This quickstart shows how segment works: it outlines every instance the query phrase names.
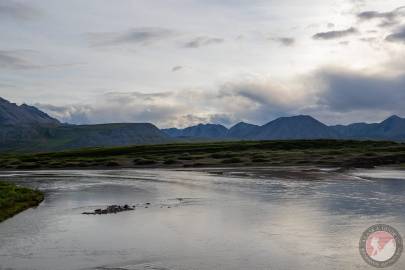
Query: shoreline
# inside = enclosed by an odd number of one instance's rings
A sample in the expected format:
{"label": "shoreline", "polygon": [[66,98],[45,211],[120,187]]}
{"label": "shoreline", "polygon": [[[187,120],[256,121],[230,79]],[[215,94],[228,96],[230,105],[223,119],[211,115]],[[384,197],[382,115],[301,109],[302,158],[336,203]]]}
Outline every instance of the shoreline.
{"label": "shoreline", "polygon": [[306,165],[298,164],[276,164],[278,165],[270,164],[232,164],[228,165],[216,164],[204,164],[193,166],[168,166],[160,165],[128,166],[84,166],[50,167],[28,168],[0,168],[0,172],[27,171],[64,171],[87,170],[120,170],[139,169],[144,170],[151,169],[149,170],[161,169],[166,170],[191,171],[225,169],[245,169],[249,170],[260,169],[280,169],[284,168],[288,169],[295,168],[307,169],[311,168],[324,169],[330,169],[332,168],[341,171],[345,171],[353,169],[363,169],[386,168],[392,169],[405,170],[405,164],[392,163],[376,164],[368,163],[365,167],[362,162],[358,167],[354,162],[353,165],[341,164],[321,164],[311,163]]}
{"label": "shoreline", "polygon": [[384,169],[405,170],[405,166],[402,164],[390,164],[362,167],[348,166],[350,167],[334,166],[321,165],[315,164],[309,165],[280,165],[276,166],[272,165],[266,166],[268,165],[244,166],[246,165],[223,166],[212,165],[191,167],[171,166],[132,166],[124,167],[116,166],[110,167],[106,166],[88,167],[45,167],[29,169],[10,169],[0,168],[0,172],[24,172],[47,171],[85,171],[89,170],[96,171],[101,171],[108,170],[112,171],[119,170],[162,170],[185,171],[198,171],[215,170],[238,169],[254,170],[271,169],[321,169],[337,171],[345,171],[355,169]]}

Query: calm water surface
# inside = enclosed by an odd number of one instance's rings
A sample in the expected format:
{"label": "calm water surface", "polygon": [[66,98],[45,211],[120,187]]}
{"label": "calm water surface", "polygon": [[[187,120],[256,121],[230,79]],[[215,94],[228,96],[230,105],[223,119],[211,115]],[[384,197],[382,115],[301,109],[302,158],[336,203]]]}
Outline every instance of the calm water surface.
{"label": "calm water surface", "polygon": [[[375,223],[385,223],[395,226],[404,237],[405,233],[405,171],[393,170],[380,170],[358,171],[342,174],[327,171],[302,173],[298,170],[284,169],[293,173],[254,171],[243,172],[230,169],[221,174],[200,171],[146,170],[2,172],[0,178],[43,190],[46,194],[46,199],[38,208],[28,210],[0,224],[0,269],[70,270],[81,269],[156,269],[184,270],[199,269],[205,270],[308,269],[372,269],[363,262],[358,250],[358,242],[363,231]],[[104,207],[111,204],[138,204],[137,210],[112,215],[88,216],[80,213]],[[389,269],[405,269],[405,254],[397,264]],[[151,204],[145,209],[146,202]]]}

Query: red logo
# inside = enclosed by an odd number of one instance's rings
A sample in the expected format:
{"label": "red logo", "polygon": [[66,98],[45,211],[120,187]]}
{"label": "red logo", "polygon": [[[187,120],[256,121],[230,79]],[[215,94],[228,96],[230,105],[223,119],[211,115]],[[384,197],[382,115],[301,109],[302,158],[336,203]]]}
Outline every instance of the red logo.
{"label": "red logo", "polygon": [[398,232],[392,227],[387,225],[382,224],[378,224],[371,227],[364,232],[361,238],[360,243],[360,252],[365,261],[371,265],[376,267],[381,268],[387,267],[393,265],[399,258],[402,252],[403,247],[402,244],[402,239]]}

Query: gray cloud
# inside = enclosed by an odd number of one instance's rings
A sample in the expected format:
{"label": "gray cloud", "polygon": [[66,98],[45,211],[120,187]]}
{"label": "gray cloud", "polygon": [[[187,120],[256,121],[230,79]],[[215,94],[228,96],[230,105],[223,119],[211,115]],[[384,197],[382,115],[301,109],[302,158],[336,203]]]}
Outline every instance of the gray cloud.
{"label": "gray cloud", "polygon": [[200,123],[214,123],[230,125],[242,120],[257,123],[264,123],[277,116],[285,115],[285,112],[294,110],[303,104],[299,93],[293,93],[276,85],[273,85],[267,81],[251,81],[226,83],[214,91],[210,91],[190,89],[168,92],[153,93],[149,94],[138,92],[113,92],[97,97],[94,104],[76,104],[65,106],[54,106],[47,104],[36,104],[43,110],[62,121],[79,124],[88,123],[124,122],[151,122],[160,127],[183,127]]}
{"label": "gray cloud", "polygon": [[392,11],[388,12],[370,11],[365,11],[357,14],[357,16],[360,20],[361,21],[366,21],[378,19],[383,21],[378,25],[381,27],[388,27],[396,25],[401,22],[400,21],[400,17],[401,17],[405,16],[404,10],[405,6],[401,6]]}
{"label": "gray cloud", "polygon": [[10,50],[8,51],[4,50],[0,50],[0,69],[29,69],[36,68],[40,67],[34,64],[26,57],[27,51],[17,50]]}
{"label": "gray cloud", "polygon": [[75,104],[60,106],[56,106],[48,104],[35,104],[46,112],[64,122],[72,123],[76,124],[126,122],[150,122],[159,125],[181,125],[181,117],[193,111],[186,109],[186,106],[176,101],[176,94],[170,92],[146,94],[147,93],[133,92],[128,93],[122,92],[110,92],[97,97],[97,101],[93,104]]}
{"label": "gray cloud", "polygon": [[372,44],[373,43],[377,41],[377,38],[375,37],[366,37],[358,39],[363,42]]}
{"label": "gray cloud", "polygon": [[313,34],[313,39],[318,40],[328,40],[342,38],[351,35],[357,34],[358,32],[358,30],[356,28],[352,27],[344,30],[335,31],[321,32],[314,35]]}
{"label": "gray cloud", "polygon": [[282,37],[273,39],[271,39],[278,42],[282,45],[288,47],[294,45],[295,41],[295,39],[290,37]]}
{"label": "gray cloud", "polygon": [[29,20],[37,18],[40,14],[39,10],[38,10],[28,2],[23,3],[12,0],[0,0],[0,20],[3,19],[8,18],[20,20]]}
{"label": "gray cloud", "polygon": [[259,124],[263,124],[277,117],[298,113],[301,109],[314,102],[313,98],[312,89],[305,92],[300,89],[286,87],[274,83],[265,79],[257,79],[253,80],[224,83],[220,88],[216,100],[221,100],[221,106],[235,122],[244,121]]}
{"label": "gray cloud", "polygon": [[59,120],[64,123],[87,124],[93,123],[89,120],[88,115],[92,110],[94,110],[92,106],[86,105],[75,105],[57,106],[49,104],[37,103],[33,105],[44,111],[48,113]]}
{"label": "gray cloud", "polygon": [[397,112],[404,111],[403,101],[405,100],[405,74],[393,76],[389,76],[370,74],[365,74],[358,72],[353,72],[329,69],[322,71],[317,74],[320,83],[319,85],[321,90],[318,95],[319,100],[318,104],[327,107],[329,111],[346,112],[360,110],[383,110]]}
{"label": "gray cloud", "polygon": [[382,18],[384,19],[391,20],[396,17],[396,13],[394,12],[386,12],[370,11],[366,11],[358,14],[357,15],[359,19],[364,20],[369,20],[378,18],[378,19]]}
{"label": "gray cloud", "polygon": [[172,72],[181,71],[179,70],[183,69],[183,66],[175,66],[172,68]]}
{"label": "gray cloud", "polygon": [[202,36],[195,38],[192,40],[185,43],[184,46],[186,48],[197,48],[210,45],[220,44],[224,42],[224,39],[220,38],[215,38],[209,37]]}
{"label": "gray cloud", "polygon": [[236,120],[231,116],[227,114],[213,114],[209,116],[207,123],[222,124],[220,125],[230,126],[234,124],[238,120]]}
{"label": "gray cloud", "polygon": [[160,127],[184,127],[201,123],[215,123],[229,126],[240,121],[263,124],[277,117],[304,113],[313,115],[330,122],[337,119],[343,122],[349,122],[363,119],[372,120],[378,120],[382,117],[391,114],[405,114],[403,103],[405,99],[405,74],[388,76],[371,74],[360,72],[326,68],[317,72],[309,79],[299,80],[295,87],[291,85],[286,87],[274,84],[268,80],[258,79],[230,82],[224,84],[214,91],[209,91],[190,89],[168,92],[153,93],[129,92],[113,92],[105,94],[97,98],[94,104],[55,106],[44,104],[36,104],[51,115],[65,122],[76,123],[137,122],[151,122]]}
{"label": "gray cloud", "polygon": [[134,28],[122,33],[112,32],[88,33],[87,35],[91,45],[94,46],[108,46],[125,44],[148,45],[158,41],[176,36],[176,33],[172,30],[164,28],[148,27],[140,27]]}
{"label": "gray cloud", "polygon": [[386,41],[393,42],[405,43],[405,26],[404,26],[395,32],[391,34],[386,37]]}
{"label": "gray cloud", "polygon": [[0,69],[17,70],[43,69],[58,68],[62,68],[76,66],[81,65],[85,65],[88,63],[79,63],[81,62],[73,63],[68,63],[44,64],[40,63],[41,54],[37,51],[29,50],[0,50]]}
{"label": "gray cloud", "polygon": [[0,83],[0,88],[16,88],[16,85],[5,83]]}

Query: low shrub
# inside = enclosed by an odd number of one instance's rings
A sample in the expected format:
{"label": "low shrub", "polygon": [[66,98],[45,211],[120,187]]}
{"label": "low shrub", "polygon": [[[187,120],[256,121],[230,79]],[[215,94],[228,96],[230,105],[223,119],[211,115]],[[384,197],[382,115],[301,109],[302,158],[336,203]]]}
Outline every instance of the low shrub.
{"label": "low shrub", "polygon": [[169,160],[165,160],[164,163],[166,165],[172,165],[178,163],[177,160],[173,159],[167,159]]}
{"label": "low shrub", "polygon": [[241,163],[242,161],[240,158],[234,157],[235,158],[225,159],[221,162],[225,164],[237,163]]}

